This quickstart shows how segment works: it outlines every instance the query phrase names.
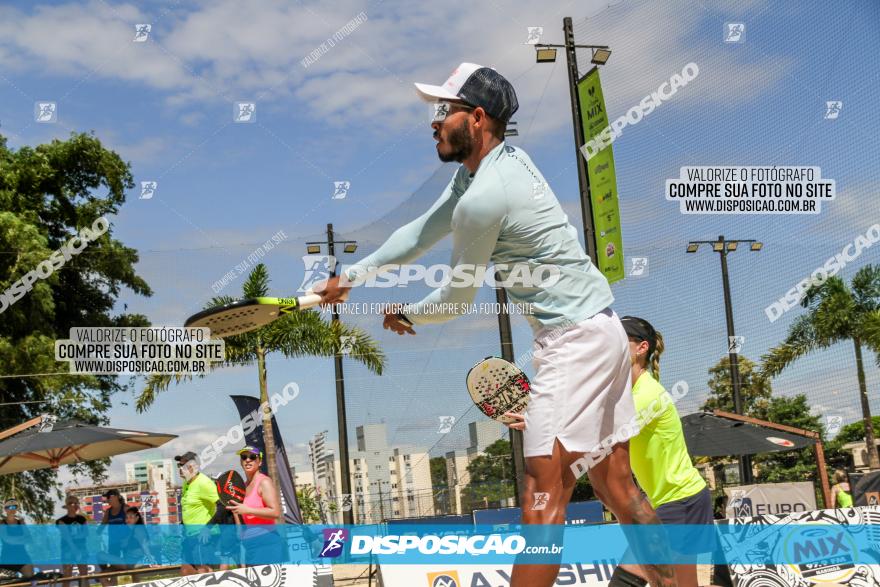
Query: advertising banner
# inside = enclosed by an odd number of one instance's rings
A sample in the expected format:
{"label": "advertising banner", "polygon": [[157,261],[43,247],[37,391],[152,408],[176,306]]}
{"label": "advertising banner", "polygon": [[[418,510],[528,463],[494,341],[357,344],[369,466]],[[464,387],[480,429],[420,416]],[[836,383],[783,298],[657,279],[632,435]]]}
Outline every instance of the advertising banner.
{"label": "advertising banner", "polygon": [[810,482],[793,482],[787,483],[762,484],[725,488],[728,501],[725,518],[742,518],[768,514],[781,515],[816,510],[817,506],[814,485]]}
{"label": "advertising banner", "polygon": [[[381,565],[380,570],[383,587],[465,587],[482,586],[503,587],[509,585],[512,565],[459,565],[455,566],[431,565]],[[578,586],[589,586],[594,587],[608,585],[617,561],[603,560],[588,564],[562,564],[555,585]]]}
{"label": "advertising banner", "polygon": [[296,587],[304,585],[319,587],[333,587],[333,578],[329,567],[324,567],[313,565],[262,565],[240,569],[165,579],[131,584],[131,587],[204,587],[220,585],[232,585],[256,587]]}
{"label": "advertising banner", "polygon": [[[598,267],[611,284],[624,278],[623,250],[618,197],[612,146],[609,141],[595,151],[582,147],[582,152],[587,160],[586,164],[590,187],[590,196],[595,234]],[[594,68],[578,82],[578,95],[584,136],[586,141],[585,147],[598,144],[596,140],[609,124],[600,81],[598,68]]]}
{"label": "advertising banner", "polygon": [[[566,509],[566,525],[576,525],[588,523],[604,523],[604,509],[602,503],[597,500],[590,501],[569,503]],[[521,507],[502,508],[474,510],[473,519],[475,524],[490,526],[496,528],[519,524],[521,519]]]}
{"label": "advertising banner", "polygon": [[[872,587],[880,584],[880,507],[857,507],[794,513],[783,516],[769,514],[728,521],[736,531],[731,533],[721,533],[724,551],[730,562],[731,575],[737,587],[789,586],[794,587],[827,587],[834,585],[853,587]],[[806,524],[815,525],[809,532],[776,529],[782,527],[797,528]],[[788,564],[761,564],[758,560],[763,557],[769,561],[786,560]],[[747,562],[741,564],[736,561],[741,557]]]}

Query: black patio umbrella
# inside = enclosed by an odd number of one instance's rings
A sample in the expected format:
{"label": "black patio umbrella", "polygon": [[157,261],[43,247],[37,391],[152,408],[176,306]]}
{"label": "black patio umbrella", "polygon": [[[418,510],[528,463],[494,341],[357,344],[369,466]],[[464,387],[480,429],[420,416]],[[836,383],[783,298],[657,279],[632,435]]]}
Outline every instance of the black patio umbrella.
{"label": "black patio umbrella", "polygon": [[68,421],[54,424],[50,427],[41,426],[23,431],[0,442],[0,475],[59,466],[78,462],[94,460],[121,454],[160,446],[175,438],[177,435],[127,430],[95,426],[76,421]]}
{"label": "black patio umbrella", "polygon": [[687,447],[692,456],[740,456],[764,453],[796,450],[814,445],[817,440],[810,438],[753,424],[722,417],[707,413],[694,413],[681,418]]}

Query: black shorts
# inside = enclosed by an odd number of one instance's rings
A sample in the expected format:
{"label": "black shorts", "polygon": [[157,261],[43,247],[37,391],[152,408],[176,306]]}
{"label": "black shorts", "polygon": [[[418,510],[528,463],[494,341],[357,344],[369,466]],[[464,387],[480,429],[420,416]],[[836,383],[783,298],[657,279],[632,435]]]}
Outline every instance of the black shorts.
{"label": "black shorts", "polygon": [[279,564],[283,562],[284,548],[285,544],[278,533],[272,529],[265,530],[261,528],[257,530],[249,528],[250,532],[246,530],[242,542],[245,553],[245,563],[249,565],[260,564]]}
{"label": "black shorts", "polygon": [[[710,490],[706,487],[701,491],[690,497],[660,505],[656,509],[657,516],[664,525],[672,525],[677,527],[669,529],[671,546],[674,551],[687,554],[697,554],[711,551],[716,548],[717,540],[714,524],[713,505]],[[679,527],[685,525],[689,527]]]}
{"label": "black shorts", "polygon": [[210,566],[216,559],[216,546],[214,534],[210,535],[208,540],[204,544],[199,533],[192,535],[184,535],[181,546],[181,563],[196,566]]}

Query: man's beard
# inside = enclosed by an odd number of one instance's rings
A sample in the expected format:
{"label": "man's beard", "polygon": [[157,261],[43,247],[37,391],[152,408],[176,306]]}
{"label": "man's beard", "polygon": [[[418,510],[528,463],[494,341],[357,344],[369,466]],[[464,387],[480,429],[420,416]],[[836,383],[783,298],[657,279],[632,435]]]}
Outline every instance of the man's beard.
{"label": "man's beard", "polygon": [[460,163],[469,158],[473,150],[473,141],[467,127],[467,121],[465,120],[457,127],[449,131],[445,141],[452,150],[444,155],[438,147],[438,156],[442,162],[450,162],[454,161]]}

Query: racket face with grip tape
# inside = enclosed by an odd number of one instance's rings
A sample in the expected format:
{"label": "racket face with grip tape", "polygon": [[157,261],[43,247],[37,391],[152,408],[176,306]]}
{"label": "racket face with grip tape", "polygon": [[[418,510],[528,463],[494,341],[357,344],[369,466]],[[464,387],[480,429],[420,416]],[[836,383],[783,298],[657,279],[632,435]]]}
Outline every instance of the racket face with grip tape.
{"label": "racket face with grip tape", "polygon": [[322,300],[321,296],[316,294],[308,294],[303,296],[287,298],[264,297],[252,298],[240,300],[221,306],[204,310],[189,317],[185,323],[185,327],[206,327],[211,329],[211,337],[216,339],[242,334],[262,327],[293,312],[310,308],[319,305]]}
{"label": "racket face with grip tape", "polygon": [[223,473],[217,477],[216,481],[219,497],[224,506],[228,505],[229,501],[233,500],[242,504],[246,494],[246,484],[240,474],[234,470],[230,470]]}
{"label": "racket face with grip tape", "polygon": [[497,357],[487,357],[472,367],[467,374],[466,380],[468,391],[474,403],[486,416],[502,423],[510,423],[516,421],[502,415],[506,412],[522,413],[527,406],[530,398],[531,384],[526,374],[514,364],[504,359]]}

